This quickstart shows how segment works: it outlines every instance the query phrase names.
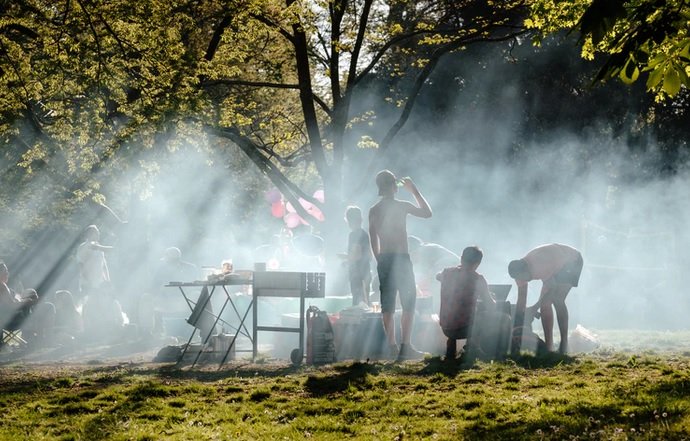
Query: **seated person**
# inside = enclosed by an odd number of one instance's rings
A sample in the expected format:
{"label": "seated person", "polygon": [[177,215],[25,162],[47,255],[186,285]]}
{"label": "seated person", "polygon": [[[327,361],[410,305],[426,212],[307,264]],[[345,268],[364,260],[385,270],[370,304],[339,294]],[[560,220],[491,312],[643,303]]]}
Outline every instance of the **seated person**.
{"label": "seated person", "polygon": [[101,289],[100,293],[88,297],[86,302],[83,306],[82,313],[82,318],[84,330],[83,337],[92,342],[105,343],[119,342],[123,336],[126,314],[123,313],[120,303],[116,300],[115,289],[111,283],[107,283]]}
{"label": "seated person", "polygon": [[456,358],[456,339],[467,339],[471,336],[478,299],[491,307],[496,304],[489,291],[486,279],[476,271],[483,258],[483,251],[478,246],[471,246],[464,249],[461,258],[460,266],[447,267],[436,276],[441,283],[440,325],[444,333],[448,338],[446,348],[446,359],[451,360]]}
{"label": "seated person", "polygon": [[[39,345],[50,345],[54,342],[53,337],[55,314],[55,306],[50,302],[40,301],[36,293],[35,298],[35,302],[31,305],[30,313],[22,326],[22,336],[27,342]],[[35,294],[35,290],[29,290]]]}
{"label": "seated person", "polygon": [[28,316],[32,304],[38,299],[37,295],[33,298],[31,294],[37,294],[32,290],[27,290],[20,294],[9,288],[8,284],[9,278],[9,272],[8,268],[4,262],[0,262],[0,318],[3,327],[7,327],[10,321],[16,318],[14,316]]}
{"label": "seated person", "polygon": [[67,342],[77,337],[82,335],[84,326],[82,317],[80,311],[77,309],[74,298],[71,292],[67,290],[59,290],[55,292],[54,303],[56,311],[55,324],[55,332],[59,340]]}
{"label": "seated person", "polygon": [[22,337],[26,340],[47,336],[47,329],[52,326],[52,313],[54,309],[50,303],[39,304],[39,298],[37,292],[31,288],[18,293],[8,287],[9,278],[9,272],[8,268],[4,262],[0,262],[0,323],[4,329],[8,329],[13,330],[22,329]]}

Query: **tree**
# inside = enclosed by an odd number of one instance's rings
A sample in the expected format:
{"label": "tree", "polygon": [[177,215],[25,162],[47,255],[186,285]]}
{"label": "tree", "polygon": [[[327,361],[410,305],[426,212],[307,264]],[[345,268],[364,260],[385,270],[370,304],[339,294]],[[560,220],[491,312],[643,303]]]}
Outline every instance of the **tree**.
{"label": "tree", "polygon": [[596,54],[602,54],[607,58],[594,81],[605,80],[618,77],[625,83],[636,82],[642,73],[647,74],[646,85],[648,90],[660,98],[679,95],[682,86],[690,87],[690,36],[687,31],[690,18],[690,4],[683,0],[582,0],[567,2],[547,0],[537,0],[532,6],[531,18],[526,21],[527,26],[539,30],[542,35],[566,29],[579,31],[581,35],[582,56],[592,60]]}
{"label": "tree", "polygon": [[[310,217],[298,201],[300,197],[324,209],[327,219],[341,219],[343,167],[358,146],[345,138],[356,127],[359,146],[375,146],[377,158],[390,149],[392,141],[406,122],[418,96],[442,56],[474,43],[508,41],[524,33],[521,16],[527,3],[523,0],[500,2],[427,0],[423,2],[349,0],[308,2],[264,0],[205,1],[118,0],[107,2],[21,0],[0,2],[0,107],[5,123],[0,127],[6,143],[17,143],[23,148],[13,151],[25,179],[47,170],[65,176],[67,194],[76,198],[98,197],[100,185],[94,174],[115,174],[133,165],[132,160],[141,149],[159,149],[164,140],[172,151],[179,136],[197,137],[200,133],[227,140],[240,149],[279,189],[305,219]],[[400,114],[379,140],[366,132],[372,113],[351,114],[351,98],[373,77],[388,78],[391,102]],[[307,163],[326,191],[325,205],[313,198],[310,191],[290,176],[290,166]]]}

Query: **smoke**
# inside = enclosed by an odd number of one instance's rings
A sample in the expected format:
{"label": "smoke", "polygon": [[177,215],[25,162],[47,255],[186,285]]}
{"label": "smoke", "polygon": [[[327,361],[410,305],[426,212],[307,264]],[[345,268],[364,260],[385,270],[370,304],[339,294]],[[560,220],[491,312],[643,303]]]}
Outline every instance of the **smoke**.
{"label": "smoke", "polygon": [[[442,245],[459,255],[465,246],[478,244],[485,252],[480,270],[491,283],[513,283],[507,273],[508,262],[547,242],[569,243],[583,252],[585,266],[579,287],[573,289],[568,298],[571,329],[578,323],[588,328],[673,329],[686,327],[684,315],[690,305],[684,292],[689,280],[681,266],[688,260],[690,211],[687,193],[690,175],[686,170],[670,178],[653,172],[658,150],[632,153],[627,141],[596,121],[583,130],[575,130],[570,120],[541,134],[526,133],[525,116],[527,108],[551,97],[525,94],[519,79],[512,80],[510,64],[470,65],[461,74],[447,74],[458,66],[440,65],[439,74],[450,78],[456,89],[449,89],[446,81],[434,94],[434,77],[424,95],[382,165],[400,176],[411,176],[435,212],[431,219],[409,218],[408,233]],[[107,256],[118,299],[132,322],[141,324],[152,319],[141,311],[142,298],[170,308],[162,316],[168,334],[185,338],[192,328],[184,322],[191,310],[175,288],[165,288],[154,276],[168,247],[180,248],[183,260],[197,266],[191,279],[203,279],[203,267],[219,267],[224,259],[232,259],[235,270],[251,270],[254,263],[280,259],[283,268],[306,272],[322,268],[316,257],[293,250],[293,257],[286,256],[284,246],[290,243],[282,219],[271,216],[271,206],[263,197],[271,185],[238,151],[188,143],[175,153],[141,156],[142,169],[121,177],[102,190],[113,213],[95,204],[83,210],[76,230],[47,230],[31,251],[11,262],[13,283],[22,282],[25,287],[40,286],[47,279],[46,291],[65,289],[78,292],[75,248],[81,241],[81,228],[94,223],[102,229],[101,243],[115,247]],[[357,150],[350,153],[345,180],[346,193],[366,181],[365,189],[344,202],[360,206],[365,214],[377,199],[373,176],[361,175],[375,151]],[[260,310],[261,323],[295,326],[296,301],[263,300]],[[56,196],[40,193],[50,176],[46,174],[16,197],[26,211],[49,211]],[[334,298],[349,293],[341,270],[328,268],[330,303],[323,303],[328,312],[335,312],[349,305],[348,299]],[[261,335],[261,344],[271,344],[283,351],[298,345],[292,335]],[[366,110],[382,99],[370,91],[352,101]],[[379,110],[372,126],[382,134],[393,116]],[[20,218],[3,219],[3,230],[22,231],[26,227]],[[240,286],[229,291],[240,310],[248,304]],[[540,282],[530,283],[528,304],[538,299]],[[567,116],[573,95],[566,93],[559,102]],[[219,312],[226,294],[215,293],[213,309]],[[345,251],[347,228],[343,220],[341,249]],[[292,234],[307,236],[310,228],[301,226]],[[513,288],[508,299],[514,303],[517,289]],[[398,197],[413,200],[403,189]],[[195,299],[199,290],[191,290],[190,297]]]}
{"label": "smoke", "polygon": [[[662,174],[659,167],[661,152],[649,138],[647,151],[636,150],[602,120],[588,120],[586,129],[575,131],[573,121],[564,120],[563,125],[539,134],[524,132],[532,127],[525,116],[541,98],[550,98],[546,90],[543,97],[534,96],[535,87],[522,94],[518,77],[511,83],[511,67],[497,62],[483,70],[483,81],[468,88],[460,81],[457,90],[442,89],[439,93],[447,108],[457,109],[442,119],[436,118],[431,108],[419,107],[387,156],[387,166],[397,174],[411,176],[432,207],[435,216],[429,220],[410,219],[408,232],[428,242],[438,243],[459,254],[465,246],[477,244],[486,254],[479,269],[491,283],[513,283],[507,272],[508,261],[521,257],[538,245],[555,242],[568,244],[582,250],[585,266],[579,287],[573,289],[568,298],[571,329],[578,323],[592,328],[674,329],[686,327],[685,312],[690,305],[684,292],[689,280],[680,267],[687,259],[688,232],[684,226],[690,215],[687,192],[690,176],[686,169],[671,177]],[[543,103],[555,109],[571,107],[575,98],[566,93],[558,103]],[[528,305],[538,300],[541,283],[535,280],[529,286]],[[514,286],[508,300],[516,301],[517,290]],[[412,197],[402,190],[399,196],[412,201]],[[489,97],[493,100],[476,101],[472,97]]]}

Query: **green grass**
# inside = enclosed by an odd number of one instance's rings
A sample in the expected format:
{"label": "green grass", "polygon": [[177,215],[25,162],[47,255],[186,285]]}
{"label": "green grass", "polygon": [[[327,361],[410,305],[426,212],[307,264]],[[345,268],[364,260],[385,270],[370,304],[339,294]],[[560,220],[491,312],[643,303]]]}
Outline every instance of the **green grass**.
{"label": "green grass", "polygon": [[346,438],[381,440],[426,439],[451,440],[517,440],[611,439],[670,440],[690,439],[690,357],[680,354],[604,350],[576,358],[551,355],[539,358],[524,356],[498,363],[478,363],[472,366],[443,362],[438,357],[410,363],[342,363],[321,367],[260,364],[238,361],[223,368],[176,369],[168,365],[130,364],[80,367],[10,364],[0,368],[0,439],[12,440],[154,440],[297,439],[340,440]]}

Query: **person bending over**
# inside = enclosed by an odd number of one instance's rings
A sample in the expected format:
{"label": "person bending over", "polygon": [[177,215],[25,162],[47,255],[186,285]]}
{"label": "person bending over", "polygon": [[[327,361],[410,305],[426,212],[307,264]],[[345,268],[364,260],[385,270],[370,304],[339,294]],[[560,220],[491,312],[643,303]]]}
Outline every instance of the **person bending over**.
{"label": "person bending over", "polygon": [[529,251],[523,258],[511,261],[508,270],[511,278],[515,279],[518,289],[518,299],[516,307],[516,324],[519,319],[525,320],[519,311],[524,312],[526,302],[528,282],[534,280],[541,280],[542,284],[539,305],[546,346],[548,351],[553,351],[553,330],[554,320],[553,309],[555,309],[560,335],[559,352],[563,354],[567,353],[568,339],[568,311],[565,301],[568,294],[572,287],[577,287],[583,266],[583,259],[581,254],[577,249],[563,244],[554,243],[539,246]]}

